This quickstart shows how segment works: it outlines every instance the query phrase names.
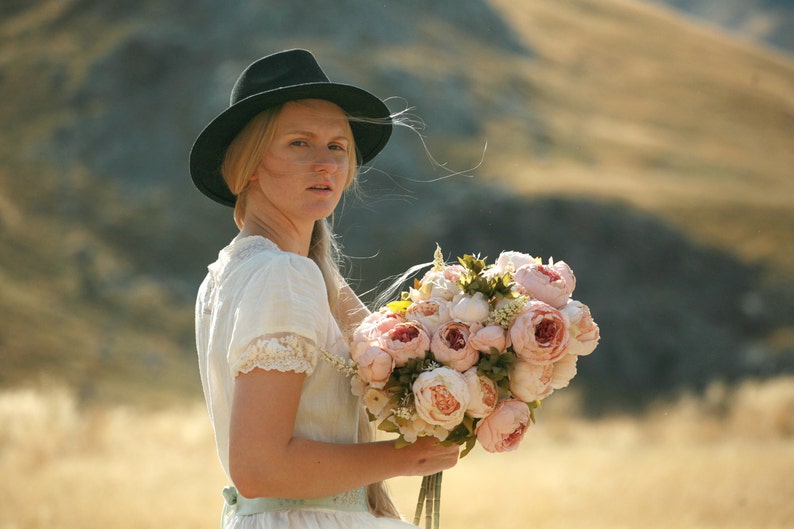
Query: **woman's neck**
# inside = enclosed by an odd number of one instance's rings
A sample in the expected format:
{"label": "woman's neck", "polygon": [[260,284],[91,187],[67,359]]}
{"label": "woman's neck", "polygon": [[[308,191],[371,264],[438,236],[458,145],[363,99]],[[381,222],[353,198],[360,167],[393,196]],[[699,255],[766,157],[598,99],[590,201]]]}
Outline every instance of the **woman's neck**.
{"label": "woman's neck", "polygon": [[278,246],[282,251],[294,253],[302,256],[307,257],[309,253],[312,231],[307,229],[299,230],[295,225],[280,226],[272,222],[266,222],[261,219],[247,214],[239,235],[240,238],[257,235],[267,238]]}

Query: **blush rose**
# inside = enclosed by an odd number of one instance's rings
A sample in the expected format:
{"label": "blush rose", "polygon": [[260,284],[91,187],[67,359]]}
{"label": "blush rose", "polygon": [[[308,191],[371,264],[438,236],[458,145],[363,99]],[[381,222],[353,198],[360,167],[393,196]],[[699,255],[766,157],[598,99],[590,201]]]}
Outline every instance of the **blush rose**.
{"label": "blush rose", "polygon": [[563,276],[553,267],[537,263],[533,263],[519,267],[514,274],[514,280],[520,293],[548,304],[555,308],[562,308],[567,302],[570,294]]}
{"label": "blush rose", "polygon": [[516,450],[530,425],[530,414],[527,404],[510,398],[499,403],[491,414],[478,422],[475,431],[478,440],[486,451],[493,453],[497,453]]}
{"label": "blush rose", "polygon": [[429,371],[422,372],[415,381],[412,388],[414,394],[416,411],[420,418],[429,424],[439,426],[447,430],[452,430],[462,421],[470,400],[470,393],[468,385],[462,374],[448,367],[440,367]]}
{"label": "blush rose", "polygon": [[517,398],[525,402],[530,402],[536,400],[541,400],[550,395],[553,391],[552,381],[554,370],[554,364],[546,364],[542,365],[534,364],[522,360],[518,360],[513,365],[509,379],[509,387],[512,394]]}
{"label": "blush rose", "polygon": [[516,317],[509,331],[512,346],[517,356],[529,362],[541,365],[555,362],[566,354],[570,337],[568,330],[569,324],[567,316],[558,310],[547,304],[536,300],[530,300]]}
{"label": "blush rose", "polygon": [[465,323],[450,321],[439,327],[431,342],[430,347],[437,361],[460,372],[466,371],[477,363],[479,356],[478,351],[469,343],[470,329]]}
{"label": "blush rose", "polygon": [[438,327],[450,320],[449,309],[449,302],[440,298],[430,298],[425,300],[421,300],[410,305],[406,311],[406,319],[419,322],[427,331],[431,336],[435,333]]}
{"label": "blush rose", "polygon": [[463,374],[470,391],[470,401],[466,413],[473,418],[484,418],[493,412],[498,400],[498,390],[495,382],[486,376],[478,375],[476,368],[471,368]]}
{"label": "blush rose", "polygon": [[508,345],[506,332],[500,325],[490,325],[482,328],[471,334],[469,341],[473,348],[486,353],[490,353],[491,349],[495,349],[500,353],[504,353]]}
{"label": "blush rose", "polygon": [[430,337],[424,329],[419,323],[411,321],[404,321],[397,324],[381,336],[378,342],[379,347],[389,353],[394,359],[396,366],[404,366],[408,360],[415,358],[424,358],[427,351],[430,347]]}
{"label": "blush rose", "polygon": [[567,354],[557,362],[553,364],[551,383],[552,388],[556,390],[567,387],[577,373],[577,364],[578,356],[571,354]]}
{"label": "blush rose", "polygon": [[371,344],[377,341],[383,334],[387,332],[399,323],[406,320],[399,314],[383,308],[383,310],[369,314],[366,318],[363,319],[353,333],[352,340],[354,344],[362,343]]}
{"label": "blush rose", "polygon": [[359,377],[373,388],[382,389],[388,380],[392,372],[395,365],[394,358],[387,352],[378,347],[372,346],[360,355],[357,361],[357,372]]}
{"label": "blush rose", "polygon": [[593,352],[597,346],[600,338],[600,331],[598,326],[593,319],[589,307],[576,300],[571,300],[561,311],[569,318],[570,324],[570,333],[572,337],[570,345],[570,353],[580,356],[586,356]]}

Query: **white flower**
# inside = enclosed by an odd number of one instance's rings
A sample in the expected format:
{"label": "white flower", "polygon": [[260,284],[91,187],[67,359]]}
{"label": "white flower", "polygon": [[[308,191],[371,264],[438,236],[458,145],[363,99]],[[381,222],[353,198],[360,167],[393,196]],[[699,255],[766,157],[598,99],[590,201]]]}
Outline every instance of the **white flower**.
{"label": "white flower", "polygon": [[513,272],[522,266],[537,262],[535,258],[529,254],[513,251],[502,251],[496,261],[494,266],[500,273]]}
{"label": "white flower", "polygon": [[461,291],[456,282],[445,277],[443,272],[430,271],[426,274],[421,283],[419,289],[409,288],[409,297],[414,303],[433,298],[440,298],[448,301]]}
{"label": "white flower", "polygon": [[449,310],[450,318],[467,323],[475,323],[484,321],[488,316],[490,312],[490,308],[489,303],[485,296],[482,292],[475,292],[472,296],[464,293],[457,294],[453,299]]}
{"label": "white flower", "polygon": [[367,410],[378,419],[384,418],[391,413],[392,406],[389,406],[390,399],[388,394],[380,389],[370,388],[362,395],[362,401]]}

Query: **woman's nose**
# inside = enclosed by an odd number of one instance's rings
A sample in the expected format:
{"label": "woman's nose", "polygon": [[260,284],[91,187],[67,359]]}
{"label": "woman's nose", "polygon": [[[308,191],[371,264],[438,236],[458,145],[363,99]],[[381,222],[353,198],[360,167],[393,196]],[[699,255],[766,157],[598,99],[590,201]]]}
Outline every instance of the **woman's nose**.
{"label": "woman's nose", "polygon": [[323,148],[319,149],[316,149],[313,155],[313,163],[317,168],[329,171],[335,171],[339,166],[339,155],[328,149]]}

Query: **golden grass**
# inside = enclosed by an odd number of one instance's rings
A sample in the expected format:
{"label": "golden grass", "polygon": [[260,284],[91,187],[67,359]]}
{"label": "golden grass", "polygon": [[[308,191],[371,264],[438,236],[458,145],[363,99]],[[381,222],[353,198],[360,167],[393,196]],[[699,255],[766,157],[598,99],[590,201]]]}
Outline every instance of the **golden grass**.
{"label": "golden grass", "polygon": [[[578,414],[574,390],[551,397],[519,450],[511,454],[491,455],[477,448],[454,469],[445,473],[441,527],[448,529],[577,527],[602,528],[782,528],[794,525],[794,411],[794,376],[765,382],[747,381],[735,387],[715,385],[701,398],[687,397],[655,407],[642,417],[615,416],[591,421]],[[80,409],[71,390],[57,388],[8,390],[0,394],[0,525],[3,529],[64,528],[216,528],[221,505],[219,491],[226,482],[218,465],[206,411],[202,404],[176,405],[160,411],[118,406]],[[419,479],[401,478],[389,483],[400,507],[408,518],[412,516]]]}

